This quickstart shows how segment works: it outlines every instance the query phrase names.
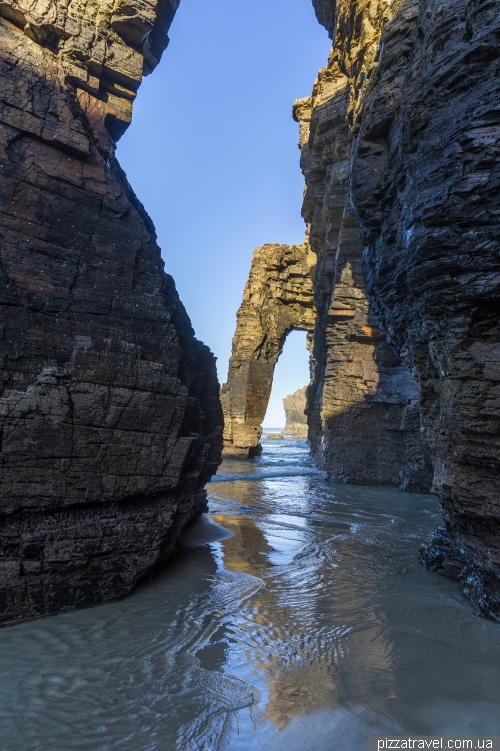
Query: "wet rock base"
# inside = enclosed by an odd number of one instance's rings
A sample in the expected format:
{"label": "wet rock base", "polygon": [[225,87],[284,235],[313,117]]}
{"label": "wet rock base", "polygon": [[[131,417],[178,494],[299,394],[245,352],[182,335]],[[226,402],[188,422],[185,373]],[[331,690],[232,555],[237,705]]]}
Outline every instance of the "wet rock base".
{"label": "wet rock base", "polygon": [[475,564],[472,555],[449,536],[445,526],[441,526],[434,532],[428,545],[421,548],[419,557],[422,564],[429,569],[461,583],[464,595],[473,603],[483,617],[500,622],[500,591],[498,575],[488,571]]}

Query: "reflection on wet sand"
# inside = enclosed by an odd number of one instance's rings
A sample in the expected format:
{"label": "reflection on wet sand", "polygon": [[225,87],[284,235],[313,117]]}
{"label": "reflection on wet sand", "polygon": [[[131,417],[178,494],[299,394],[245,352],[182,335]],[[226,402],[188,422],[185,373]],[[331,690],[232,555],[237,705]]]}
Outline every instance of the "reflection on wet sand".
{"label": "reflection on wet sand", "polygon": [[[265,709],[266,718],[279,728],[285,727],[295,716],[307,713],[312,708],[322,708],[336,705],[338,693],[332,668],[318,661],[313,655],[305,656],[304,643],[301,638],[302,647],[292,649],[293,637],[291,630],[295,618],[290,608],[279,606],[279,589],[275,589],[272,577],[265,577],[266,588],[253,598],[252,607],[254,614],[253,643],[249,658],[260,681],[265,680],[268,687],[268,699]],[[214,519],[233,533],[231,546],[223,546],[224,564],[230,571],[254,573],[265,576],[270,566],[268,558],[275,550],[267,541],[265,536],[253,519],[225,514],[216,514]],[[285,656],[281,652],[288,641],[291,652]]]}
{"label": "reflection on wet sand", "polygon": [[[281,730],[295,718],[352,701],[369,701],[382,709],[394,695],[394,681],[392,673],[392,650],[383,614],[370,603],[364,603],[363,621],[354,628],[339,620],[343,608],[332,594],[336,589],[342,599],[342,583],[339,579],[337,546],[326,543],[320,547],[311,544],[316,534],[307,521],[307,498],[311,491],[308,478],[293,478],[293,495],[287,487],[288,509],[292,504],[300,514],[269,514],[270,497],[279,503],[279,496],[273,482],[251,483],[252,487],[243,489],[240,481],[213,484],[213,520],[233,533],[230,541],[222,542],[224,566],[231,571],[252,573],[263,578],[266,586],[252,600],[254,630],[251,657],[260,681],[266,681],[268,697],[265,710],[268,720]],[[245,514],[233,507],[231,513],[232,497],[245,502]],[[339,527],[343,538],[350,526]],[[352,599],[345,596],[346,612]],[[226,512],[216,512],[217,505],[224,507]],[[299,567],[295,558],[301,553]]]}

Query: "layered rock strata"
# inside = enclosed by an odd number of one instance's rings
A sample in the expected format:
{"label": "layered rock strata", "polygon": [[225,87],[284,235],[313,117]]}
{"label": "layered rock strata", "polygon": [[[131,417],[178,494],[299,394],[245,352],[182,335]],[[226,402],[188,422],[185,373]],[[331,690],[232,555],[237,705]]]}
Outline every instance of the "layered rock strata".
{"label": "layered rock strata", "polygon": [[333,480],[371,484],[395,485],[407,490],[430,490],[432,478],[432,467],[421,437],[417,385],[409,370],[394,353],[368,298],[362,268],[363,247],[349,191],[351,146],[346,115],[349,103],[349,79],[340,71],[338,54],[332,51],[327,68],[320,70],[311,98],[296,101],[293,115],[300,124],[301,165],[306,182],[302,214],[310,229],[310,247],[317,256],[315,284],[315,305],[317,312],[313,349],[314,377],[308,393],[309,437],[317,463]]}
{"label": "layered rock strata", "polygon": [[307,387],[303,387],[283,399],[283,404],[286,417],[286,422],[282,434],[304,439],[308,438],[308,427],[307,418],[305,412],[307,402],[306,397]]}
{"label": "layered rock strata", "polygon": [[[311,97],[296,101],[293,115],[300,125],[301,164],[306,182],[302,214],[308,226],[308,242],[293,251],[300,258],[308,256],[302,272],[293,271],[293,285],[283,288],[285,262],[275,259],[287,246],[266,245],[256,251],[238,319],[228,379],[221,393],[225,418],[224,453],[233,456],[254,455],[260,451],[258,442],[272,384],[273,371],[287,332],[297,326],[309,330],[312,360],[312,380],[308,393],[309,438],[318,465],[337,481],[371,484],[395,485],[407,490],[430,490],[433,470],[421,436],[417,385],[411,373],[392,350],[369,301],[362,266],[363,247],[350,198],[350,171],[351,147],[347,117],[350,96],[348,78],[340,71],[338,54],[332,53],[327,67],[320,72]],[[298,297],[308,293],[308,325],[300,321],[303,303]]]}
{"label": "layered rock strata", "polygon": [[[267,245],[256,251],[238,320],[227,384],[223,387],[222,398],[225,417],[225,455],[253,455],[260,450],[258,442],[272,384],[273,371],[287,332],[293,327],[305,327],[310,333],[312,361],[312,382],[308,392],[309,439],[318,465],[335,481],[395,485],[407,490],[430,490],[433,470],[421,437],[417,383],[390,346],[369,301],[362,269],[363,248],[349,193],[351,147],[346,117],[350,97],[348,79],[340,70],[338,54],[332,53],[327,67],[320,72],[312,97],[295,102],[293,115],[300,125],[301,165],[307,182],[302,213],[308,225],[308,245],[297,246],[300,257],[307,253],[304,273],[293,271],[294,285],[283,291],[283,261],[276,262],[276,249],[288,247]],[[309,293],[307,326],[300,322],[302,301],[297,296]],[[299,303],[299,317],[292,309],[295,325],[290,320],[290,302]]]}
{"label": "layered rock strata", "polygon": [[250,274],[244,292],[242,304],[237,314],[237,326],[233,341],[227,383],[222,387],[221,398],[224,415],[224,456],[245,457],[258,455],[261,451],[260,442],[262,427],[271,391],[275,365],[281,352],[287,335],[294,329],[312,332],[315,319],[313,281],[315,258],[306,243],[296,246],[269,244],[255,250],[252,259]]}
{"label": "layered rock strata", "polygon": [[340,68],[348,82],[348,120],[351,129],[350,194],[362,235],[364,276],[374,311],[392,346],[418,381],[424,430],[435,468],[434,487],[441,501],[445,525],[422,556],[429,565],[462,581],[466,593],[485,615],[500,619],[500,425],[498,414],[500,391],[499,345],[500,325],[499,175],[500,171],[500,17],[496,0],[419,0],[402,0],[392,3],[313,0],[319,19],[331,32]]}
{"label": "layered rock strata", "polygon": [[182,526],[202,512],[207,502],[203,486],[215,471],[220,457],[222,423],[214,359],[208,349],[196,340],[171,278],[165,273],[152,224],[127,182],[114,156],[115,141],[130,119],[131,103],[144,71],[148,72],[159,59],[176,3],[69,4],[8,2],[0,3],[0,276],[1,355],[0,622],[10,623],[103,602],[130,592],[137,582],[168,555]]}

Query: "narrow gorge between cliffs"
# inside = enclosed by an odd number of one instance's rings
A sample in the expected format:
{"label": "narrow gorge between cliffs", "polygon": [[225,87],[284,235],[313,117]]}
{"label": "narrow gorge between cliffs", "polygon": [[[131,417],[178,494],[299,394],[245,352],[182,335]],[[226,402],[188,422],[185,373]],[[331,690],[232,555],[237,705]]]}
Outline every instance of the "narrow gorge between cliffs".
{"label": "narrow gorge between cliffs", "polygon": [[[143,77],[156,74],[180,0],[1,0],[0,5],[0,577],[0,747],[10,751],[52,750],[273,751],[365,751],[368,735],[500,735],[500,0],[301,0],[331,48],[314,80],[289,103],[289,120],[299,139],[294,163],[302,185],[299,236],[259,238],[243,282],[225,382],[220,385],[211,335],[229,330],[222,294],[234,299],[236,284],[229,258],[210,241],[193,255],[178,251],[175,263],[188,269],[178,291],[154,225],[117,159],[117,143],[125,136]],[[157,183],[160,211],[194,247],[209,204],[223,238],[234,205],[267,188],[265,175],[241,193],[235,175],[250,158],[250,129],[264,151],[272,117],[264,94],[239,132],[230,115],[246,79],[243,48],[254,32],[248,19],[237,64],[225,63],[223,78],[204,92],[223,114],[226,153],[206,163],[190,151],[194,129],[203,130],[211,115],[188,74],[180,79],[193,105],[167,100],[187,139],[155,138],[154,147],[182,166],[175,178],[189,194],[184,213],[173,208]],[[270,430],[265,417],[282,348],[293,331],[305,339],[310,377],[283,394],[287,425]],[[219,271],[220,285],[196,301],[203,280],[202,255]],[[189,315],[210,321],[198,340]],[[195,72],[212,63],[201,49]],[[199,9],[199,31],[210,30]],[[193,287],[183,305],[186,277]]]}

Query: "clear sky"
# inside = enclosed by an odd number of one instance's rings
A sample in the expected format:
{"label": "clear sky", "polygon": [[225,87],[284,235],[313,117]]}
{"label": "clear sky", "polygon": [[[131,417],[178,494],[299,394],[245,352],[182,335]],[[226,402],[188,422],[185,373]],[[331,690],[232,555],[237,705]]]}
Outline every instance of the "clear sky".
{"label": "clear sky", "polygon": [[[144,80],[134,107],[133,122],[119,143],[117,155],[134,189],[155,223],[167,271],[173,276],[197,335],[217,356],[220,381],[225,381],[236,319],[254,248],[267,242],[301,243],[305,227],[300,215],[303,181],[299,166],[298,125],[290,118],[293,100],[310,94],[319,67],[326,64],[330,43],[325,30],[318,23],[309,0],[182,0],[170,31],[171,41],[157,69]],[[272,398],[265,424],[278,427],[285,423],[280,399],[308,382],[308,368],[303,335],[297,334],[287,340],[282,362],[278,363]]]}

